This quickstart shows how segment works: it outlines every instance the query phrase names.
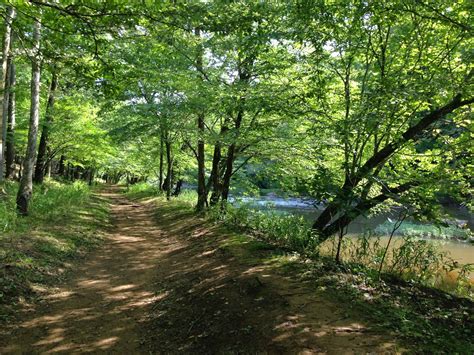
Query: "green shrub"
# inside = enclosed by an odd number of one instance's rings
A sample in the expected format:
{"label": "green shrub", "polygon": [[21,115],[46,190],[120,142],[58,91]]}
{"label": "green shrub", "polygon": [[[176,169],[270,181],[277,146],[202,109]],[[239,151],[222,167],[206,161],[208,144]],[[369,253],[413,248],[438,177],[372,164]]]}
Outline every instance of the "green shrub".
{"label": "green shrub", "polygon": [[181,191],[181,193],[175,198],[179,201],[181,201],[190,205],[195,206],[197,202],[198,195],[196,190],[186,189],[185,189]]}
{"label": "green shrub", "polygon": [[125,195],[133,199],[137,199],[149,197],[153,197],[161,195],[162,193],[157,185],[153,185],[147,182],[141,182],[131,185],[130,184],[125,192]]}
{"label": "green shrub", "polygon": [[305,254],[314,254],[318,252],[318,240],[303,217],[293,215],[277,213],[273,211],[263,211],[252,208],[248,205],[241,205],[237,207],[230,204],[226,204],[224,209],[221,204],[209,209],[209,215],[211,219],[218,221],[222,221],[224,224],[244,229],[271,243]]}

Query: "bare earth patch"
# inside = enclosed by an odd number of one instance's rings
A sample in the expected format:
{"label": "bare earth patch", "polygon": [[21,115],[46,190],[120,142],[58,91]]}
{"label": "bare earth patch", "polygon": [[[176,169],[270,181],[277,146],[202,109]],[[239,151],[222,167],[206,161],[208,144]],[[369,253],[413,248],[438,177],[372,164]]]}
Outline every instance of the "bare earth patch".
{"label": "bare earth patch", "polygon": [[234,253],[222,246],[232,237],[191,214],[159,206],[156,215],[154,202],[131,202],[114,189],[102,194],[112,202],[112,227],[103,246],[86,257],[65,282],[33,309],[25,310],[17,324],[11,326],[8,336],[0,341],[0,353],[77,353],[81,352],[130,354],[137,353],[312,353],[344,354],[349,353],[396,353],[400,348],[392,335],[379,333],[371,329],[362,315],[350,310],[348,305],[337,304],[321,291],[315,291],[311,285],[280,271],[269,263],[261,263]]}

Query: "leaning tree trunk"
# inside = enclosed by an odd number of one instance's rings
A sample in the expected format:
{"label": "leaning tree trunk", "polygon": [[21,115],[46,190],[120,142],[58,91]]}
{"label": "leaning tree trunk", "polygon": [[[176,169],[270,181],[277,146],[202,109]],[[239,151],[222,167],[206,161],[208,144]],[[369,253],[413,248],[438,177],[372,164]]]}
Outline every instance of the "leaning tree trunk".
{"label": "leaning tree trunk", "polygon": [[12,58],[12,60],[9,66],[9,85],[10,93],[8,103],[7,135],[6,138],[6,151],[5,155],[6,163],[6,178],[11,179],[15,178],[16,165],[15,164],[15,140],[14,135],[16,120],[16,97],[15,93],[16,79],[16,72],[15,65]]}
{"label": "leaning tree trunk", "polygon": [[33,36],[34,46],[34,56],[32,59],[31,95],[30,117],[28,139],[26,153],[24,161],[23,174],[21,179],[16,201],[18,212],[23,215],[28,215],[28,205],[32,195],[33,189],[33,172],[35,159],[36,147],[39,123],[40,95],[40,73],[41,61],[40,50],[41,28],[41,23],[36,19],[34,26]]}
{"label": "leaning tree trunk", "polygon": [[34,178],[34,182],[39,184],[43,183],[47,161],[47,153],[49,141],[49,133],[50,127],[53,121],[53,111],[55,99],[55,95],[58,81],[57,69],[53,68],[52,76],[46,109],[45,120],[42,126],[42,131],[39,145],[35,171]]}
{"label": "leaning tree trunk", "polygon": [[[312,228],[320,237],[320,241],[324,241],[342,227],[346,226],[358,216],[364,213],[390,197],[385,193],[371,199],[363,199],[354,207],[349,209],[349,211],[341,211],[341,206],[348,205],[349,199],[355,189],[363,179],[369,176],[374,170],[384,165],[392,155],[408,141],[416,141],[430,126],[458,108],[474,103],[474,97],[462,101],[462,97],[459,93],[447,104],[427,114],[416,124],[410,127],[403,133],[399,139],[391,142],[371,156],[353,176],[347,176],[336,200],[328,205],[323,212],[315,221]],[[400,193],[406,191],[419,182],[413,182],[408,185],[404,184],[392,190],[392,195],[394,190]],[[472,71],[467,78],[469,80],[472,76]]]}
{"label": "leaning tree trunk", "polygon": [[16,13],[13,7],[9,6],[7,9],[7,13],[5,21],[5,25],[2,55],[2,71],[0,77],[0,113],[1,117],[0,122],[0,183],[3,183],[4,178],[5,148],[4,147],[7,129],[8,104],[9,94],[7,79],[8,77],[8,59],[11,51],[12,23]]}

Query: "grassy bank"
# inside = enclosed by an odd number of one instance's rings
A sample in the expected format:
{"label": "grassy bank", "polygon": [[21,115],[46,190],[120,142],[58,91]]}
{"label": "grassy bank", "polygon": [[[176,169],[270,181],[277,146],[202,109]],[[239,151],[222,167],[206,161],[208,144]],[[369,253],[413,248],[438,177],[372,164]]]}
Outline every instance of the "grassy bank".
{"label": "grassy bank", "polygon": [[[381,332],[402,340],[408,351],[418,353],[451,353],[468,354],[474,351],[471,340],[474,335],[473,302],[466,298],[460,298],[438,290],[424,286],[417,282],[413,282],[385,275],[384,279],[379,280],[364,267],[349,263],[337,264],[330,258],[315,254],[311,259],[308,255],[291,251],[283,236],[294,230],[293,221],[286,221],[286,227],[271,227],[272,236],[261,233],[249,233],[249,229],[232,225],[231,220],[241,220],[241,215],[234,215],[230,212],[229,219],[217,223],[208,217],[199,230],[209,230],[205,237],[219,243],[220,254],[252,267],[257,265],[270,268],[277,273],[305,283],[309,282],[315,295],[325,297],[346,307],[348,317],[356,316],[364,319],[373,331]],[[180,223],[192,225],[186,219],[194,218],[193,203],[187,196],[184,202],[178,198],[168,201],[155,195],[157,202],[157,216],[172,215],[180,219]],[[304,246],[295,242],[296,246]],[[279,239],[275,242],[277,235]]]}
{"label": "grassy bank", "polygon": [[72,261],[96,245],[102,240],[100,231],[108,222],[108,209],[106,201],[95,195],[91,189],[83,182],[76,182],[72,184],[65,184],[53,181],[47,181],[44,185],[36,187],[31,203],[30,215],[26,217],[18,216],[15,209],[15,196],[17,189],[17,183],[10,183],[6,186],[7,196],[0,206],[0,321],[5,320],[18,303],[25,303],[40,295],[44,291],[63,277],[65,273],[72,265]]}
{"label": "grassy bank", "polygon": [[[459,296],[474,298],[474,286],[471,279],[471,275],[474,265],[470,264],[463,265],[455,261],[446,253],[440,251],[435,243],[412,233],[414,227],[408,221],[405,229],[400,228],[404,233],[396,238],[389,248],[380,236],[369,234],[361,235],[356,238],[344,238],[341,244],[341,259],[347,267],[358,273],[362,272],[372,279],[378,280],[382,278],[396,278],[426,286],[435,287]],[[250,234],[255,237],[283,249],[294,252],[309,258],[314,258],[330,256],[334,258],[338,243],[338,237],[333,237],[323,243],[318,240],[318,236],[313,233],[310,226],[303,217],[275,212],[259,210],[247,205],[235,206],[229,203],[224,210],[219,206],[207,210],[207,217],[214,222],[221,223],[232,229]],[[144,183],[131,186],[127,194],[130,198],[155,197],[162,197],[158,190]],[[197,197],[195,191],[185,191],[178,198],[172,198],[193,207]],[[380,225],[387,229],[385,234],[390,234],[391,229],[384,225]],[[447,229],[432,228],[447,234]]]}

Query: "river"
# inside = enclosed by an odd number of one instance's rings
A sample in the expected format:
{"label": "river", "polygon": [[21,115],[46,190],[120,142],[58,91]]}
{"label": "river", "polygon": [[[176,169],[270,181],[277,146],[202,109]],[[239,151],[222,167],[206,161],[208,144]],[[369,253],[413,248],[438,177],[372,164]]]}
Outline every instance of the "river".
{"label": "river", "polygon": [[[256,208],[263,210],[269,210],[287,214],[292,214],[304,217],[310,224],[321,213],[323,206],[315,207],[313,201],[297,198],[284,198],[273,196],[265,196],[263,197],[244,197],[238,199],[239,203],[244,203]],[[461,265],[468,264],[474,264],[474,244],[472,243],[448,239],[441,240],[428,238],[429,242],[436,243],[440,251],[448,253],[450,257]],[[386,232],[384,236],[378,227],[387,221],[389,217],[396,221],[395,214],[386,213],[368,218],[364,217],[359,217],[349,225],[347,236],[354,239],[359,235],[369,230],[376,230],[381,237],[383,245],[387,243],[389,237]],[[461,221],[472,230],[474,224],[473,215],[466,210],[450,207],[448,211],[453,220]],[[394,237],[393,245],[400,244],[401,236],[396,234]],[[470,275],[471,279],[474,280],[474,270]]]}

